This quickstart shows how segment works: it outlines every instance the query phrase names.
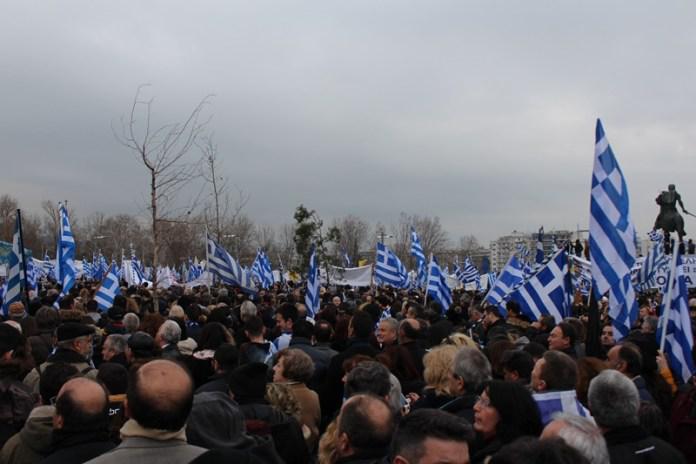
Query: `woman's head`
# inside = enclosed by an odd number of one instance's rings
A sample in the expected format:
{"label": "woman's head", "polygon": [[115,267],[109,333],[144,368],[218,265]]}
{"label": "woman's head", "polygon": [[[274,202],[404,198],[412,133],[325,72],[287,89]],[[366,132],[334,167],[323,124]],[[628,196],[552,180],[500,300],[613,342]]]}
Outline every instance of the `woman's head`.
{"label": "woman's head", "polygon": [[454,345],[444,345],[434,348],[426,354],[423,360],[424,366],[424,371],[423,375],[427,386],[433,388],[438,395],[445,395],[450,393],[449,388],[450,381],[449,376],[458,347]]}
{"label": "woman's head", "polygon": [[539,436],[542,430],[542,425],[538,408],[530,392],[520,384],[495,380],[487,383],[478,401],[474,406],[475,417],[474,429],[486,439],[496,438],[503,443],[508,443],[520,436],[525,435]]}
{"label": "woman's head", "polygon": [[273,382],[285,382],[290,381],[304,383],[308,382],[312,377],[314,373],[314,363],[309,355],[298,349],[282,349],[277,356],[277,362],[273,369],[274,373]]}

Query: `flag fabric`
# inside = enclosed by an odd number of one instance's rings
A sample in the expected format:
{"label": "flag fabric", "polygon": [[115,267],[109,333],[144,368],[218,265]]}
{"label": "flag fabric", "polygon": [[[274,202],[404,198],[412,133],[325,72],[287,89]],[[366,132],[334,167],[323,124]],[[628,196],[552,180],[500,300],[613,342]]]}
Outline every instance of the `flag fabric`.
{"label": "flag fabric", "polygon": [[100,310],[105,311],[112,307],[115,296],[120,294],[119,279],[116,270],[115,265],[112,265],[103,279],[99,288],[95,294],[95,300],[97,303]]}
{"label": "flag fabric", "polygon": [[637,318],[638,308],[634,289],[631,283],[631,269],[635,262],[636,252],[635,241],[636,235],[629,211],[629,198],[627,184],[617,161],[606,137],[600,120],[598,118],[596,129],[596,141],[591,193],[589,243],[594,293],[598,299],[609,291],[609,314],[613,322],[615,339],[620,339],[627,335],[633,322]]}
{"label": "flag fabric", "polygon": [[249,274],[235,261],[233,257],[208,234],[207,235],[208,265],[209,271],[219,278],[223,284],[238,286],[248,293],[255,293],[256,290]]}
{"label": "flag fabric", "polygon": [[408,274],[406,269],[396,255],[385,245],[378,242],[377,247],[375,270],[375,277],[380,283],[397,288],[406,288],[408,285]]}
{"label": "flag fabric", "polygon": [[654,241],[640,268],[635,276],[636,281],[633,284],[639,289],[650,288],[654,282],[654,277],[657,270],[661,267],[669,264],[669,258],[664,253],[664,245],[662,240]]}
{"label": "flag fabric", "polygon": [[545,259],[543,243],[544,230],[542,226],[539,230],[537,236],[536,248],[535,259],[535,263],[538,265],[542,265]]}
{"label": "flag fabric", "polygon": [[36,260],[33,257],[26,259],[27,277],[27,283],[30,290],[36,290],[38,281],[40,277],[39,267],[37,266],[37,262],[40,263],[40,261]]}
{"label": "flag fabric", "polygon": [[307,308],[307,315],[313,319],[320,309],[320,283],[319,268],[316,255],[316,249],[313,244],[310,253],[309,265],[305,297],[305,304]]}
{"label": "flag fabric", "polygon": [[497,307],[503,317],[507,317],[507,311],[505,307],[505,298],[517,285],[523,281],[525,276],[522,262],[513,254],[497,277],[492,287],[490,287],[484,299],[485,302]]}
{"label": "flag fabric", "polygon": [[3,296],[3,302],[2,311],[5,316],[8,316],[9,305],[17,301],[21,301],[24,276],[20,234],[20,218],[18,214],[16,218],[15,230],[13,236],[12,248],[8,256],[8,267],[6,286],[6,290]]}
{"label": "flag fabric", "polygon": [[447,283],[446,275],[440,268],[434,256],[432,256],[428,268],[427,293],[430,298],[440,304],[443,313],[447,311],[452,304],[453,301],[451,291]]}
{"label": "flag fabric", "polygon": [[412,226],[411,231],[411,244],[410,251],[411,255],[416,258],[417,272],[417,278],[418,286],[422,287],[425,283],[427,277],[426,274],[427,272],[425,255],[418,236],[414,228]]}
{"label": "flag fabric", "polygon": [[261,249],[257,249],[257,254],[251,269],[251,273],[258,281],[261,288],[268,288],[272,287],[274,281],[270,262],[265,253]]}
{"label": "flag fabric", "polygon": [[464,262],[463,267],[459,268],[459,266],[455,263],[455,275],[459,281],[465,284],[472,283],[476,283],[476,288],[478,291],[481,287],[480,282],[480,275],[478,269],[474,266],[469,257],[467,257]]}
{"label": "flag fabric", "polygon": [[349,255],[345,247],[342,247],[342,254],[344,265],[344,267],[348,268],[352,267],[352,263]]}
{"label": "flag fabric", "polygon": [[558,250],[559,249],[557,241],[557,237],[554,233],[551,237],[552,245],[552,253],[556,253]]}
{"label": "flag fabric", "polygon": [[75,250],[75,243],[71,228],[67,211],[64,205],[61,204],[59,210],[61,227],[58,242],[58,249],[56,263],[57,279],[62,285],[61,293],[55,304],[56,306],[62,298],[74,285],[77,272],[75,266],[74,260]]}
{"label": "flag fabric", "polygon": [[533,320],[539,320],[542,316],[549,315],[553,316],[557,324],[569,315],[572,302],[572,288],[569,271],[568,256],[565,250],[560,250],[532,276],[521,284],[509,294],[508,299],[517,302],[520,306],[521,312]]}
{"label": "flag fabric", "polygon": [[670,275],[664,293],[666,301],[669,285],[672,285],[671,302],[670,306],[663,302],[660,311],[661,316],[658,325],[657,336],[659,345],[666,314],[667,320],[666,335],[664,349],[665,354],[673,371],[683,382],[687,383],[695,371],[692,355],[693,339],[688,302],[688,290],[681,255],[678,251],[678,247],[674,247],[677,254],[674,276]]}
{"label": "flag fabric", "polygon": [[541,416],[542,422],[545,425],[552,421],[555,413],[566,413],[588,418],[593,420],[589,410],[584,407],[577,398],[576,390],[566,390],[562,391],[552,391],[540,393],[534,393],[533,396],[537,404]]}
{"label": "flag fabric", "polygon": [[591,266],[590,262],[580,257],[570,253],[569,257],[571,270],[570,270],[573,287],[583,295],[588,297],[592,285]]}
{"label": "flag fabric", "polygon": [[83,278],[88,279],[92,279],[94,274],[94,273],[92,265],[88,260],[83,257],[82,262],[82,274]]}
{"label": "flag fabric", "polygon": [[648,232],[649,239],[653,242],[663,241],[664,237],[663,232],[656,230],[652,230]]}
{"label": "flag fabric", "polygon": [[488,272],[487,274],[486,272],[487,280],[487,288],[490,290],[493,286],[497,280],[497,276],[496,272]]}
{"label": "flag fabric", "polygon": [[523,243],[517,243],[515,249],[516,247],[516,252],[520,257],[523,261],[526,261],[530,254],[530,252],[527,246]]}

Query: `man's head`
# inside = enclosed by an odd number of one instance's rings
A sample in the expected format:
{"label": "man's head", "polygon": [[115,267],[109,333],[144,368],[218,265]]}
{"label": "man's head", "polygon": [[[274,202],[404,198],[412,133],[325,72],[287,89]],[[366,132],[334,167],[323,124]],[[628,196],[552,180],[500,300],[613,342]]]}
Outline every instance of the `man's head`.
{"label": "man's head", "polygon": [[643,320],[641,327],[641,332],[645,334],[655,334],[657,330],[658,324],[658,318],[655,316],[646,316]]}
{"label": "man's head", "polygon": [[630,378],[640,375],[642,368],[642,355],[639,348],[634,344],[629,342],[625,342],[611,348],[607,354],[607,362],[610,369],[614,369],[622,373]]}
{"label": "man's head", "polygon": [[58,362],[47,365],[41,372],[39,387],[39,392],[41,399],[42,405],[49,405],[55,403],[56,398],[60,390],[67,381],[79,374],[78,368],[71,364]]}
{"label": "man's head", "polygon": [[354,337],[360,339],[368,339],[374,328],[374,324],[371,315],[364,311],[357,311],[350,320],[349,327],[349,334]]}
{"label": "man's head", "polygon": [[501,319],[501,315],[499,309],[493,306],[487,306],[484,311],[485,311],[484,316],[484,324],[489,326]]}
{"label": "man's head", "polygon": [[379,322],[377,331],[376,336],[378,342],[383,345],[389,345],[397,343],[399,323],[395,318],[388,318]]}
{"label": "man's head", "polygon": [[156,334],[155,339],[156,344],[161,348],[162,348],[168,345],[176,345],[180,340],[182,331],[178,323],[172,320],[167,320],[160,326]]}
{"label": "man's head", "polygon": [[473,440],[473,433],[471,427],[465,420],[447,412],[434,409],[418,409],[402,418],[396,429],[391,446],[392,464],[434,464],[438,463],[469,464],[469,454],[468,441]]}
{"label": "man's head", "polygon": [[291,333],[294,323],[298,318],[298,311],[295,305],[289,303],[285,303],[280,306],[276,312],[275,317],[277,326],[282,332],[287,333]]}
{"label": "man's head", "polygon": [[577,375],[577,366],[575,361],[569,356],[559,351],[547,351],[535,364],[531,376],[531,384],[533,391],[538,392],[556,390],[556,391],[575,390]]}
{"label": "man's head", "polygon": [[420,323],[415,319],[405,319],[400,322],[399,326],[399,330],[398,339],[400,344],[411,342],[419,338]]}
{"label": "man's head", "polygon": [[127,342],[126,338],[121,335],[117,334],[112,334],[107,337],[104,342],[102,348],[102,357],[105,362],[109,362],[113,358],[118,355],[125,352],[127,346]]}
{"label": "man's head", "polygon": [[13,357],[14,351],[22,344],[22,335],[13,327],[6,323],[0,323],[0,360],[8,361]]}
{"label": "man's head", "polygon": [[135,333],[140,325],[140,320],[138,316],[134,313],[126,313],[123,319],[123,323],[126,330],[129,334]]}
{"label": "man's head", "polygon": [[258,316],[251,316],[245,320],[244,325],[244,330],[248,338],[254,340],[259,338],[263,338],[265,330],[265,325],[264,327],[263,320]]}
{"label": "man's head", "polygon": [[601,431],[590,419],[569,413],[561,413],[554,415],[554,419],[544,429],[540,438],[543,440],[560,438],[586,458],[589,463],[609,463],[609,456],[606,442]]}
{"label": "man's head", "polygon": [[639,421],[638,414],[640,403],[639,393],[636,386],[629,378],[613,369],[607,369],[591,380],[588,392],[588,398],[589,408],[598,426],[606,430],[623,427],[638,425]]}
{"label": "man's head", "polygon": [[79,323],[71,322],[67,322],[60,325],[56,331],[58,348],[71,350],[77,352],[87,359],[91,358],[93,351],[93,340],[94,330],[91,326]]}
{"label": "man's head", "polygon": [[192,406],[193,396],[193,381],[185,369],[176,363],[166,360],[156,360],[145,364],[131,376],[129,383],[125,405],[129,415],[133,419],[141,426],[147,429],[158,429],[170,431],[177,431],[183,428]]}
{"label": "man's head", "polygon": [[249,318],[257,315],[257,307],[252,301],[246,300],[241,304],[240,309],[240,317],[242,321],[246,321]]}
{"label": "man's head", "polygon": [[611,324],[609,324],[602,327],[601,336],[601,343],[603,347],[608,348],[613,347],[616,343],[613,332],[613,328]]}
{"label": "man's head", "polygon": [[576,332],[573,326],[566,322],[561,322],[552,329],[548,337],[549,350],[565,350],[571,347],[575,344]]}
{"label": "man's head", "polygon": [[99,430],[106,431],[109,425],[108,404],[108,395],[105,389],[98,383],[90,379],[79,377],[67,381],[60,390],[57,396],[53,421],[53,428],[67,433],[92,432]]}
{"label": "man's head", "polygon": [[25,308],[23,303],[19,301],[15,301],[9,305],[8,310],[8,319],[18,321],[24,319],[27,315]]}
{"label": "man's head", "polygon": [[394,416],[388,404],[382,399],[369,394],[358,394],[348,399],[343,405],[337,419],[337,437],[336,452],[339,457],[346,457],[368,451],[374,452],[383,448],[385,456],[392,437],[394,426]]}
{"label": "man's head", "polygon": [[345,394],[347,398],[359,393],[370,393],[385,399],[389,394],[391,387],[389,370],[381,363],[374,361],[366,361],[360,363],[347,374],[345,385]]}
{"label": "man's head", "polygon": [[521,382],[528,383],[535,364],[532,355],[522,350],[508,350],[503,353],[501,362],[505,381]]}
{"label": "man's head", "polygon": [[453,396],[460,396],[466,394],[474,394],[479,391],[484,382],[491,379],[491,367],[490,363],[483,353],[476,348],[465,346],[460,349],[455,356],[450,377],[450,391]]}

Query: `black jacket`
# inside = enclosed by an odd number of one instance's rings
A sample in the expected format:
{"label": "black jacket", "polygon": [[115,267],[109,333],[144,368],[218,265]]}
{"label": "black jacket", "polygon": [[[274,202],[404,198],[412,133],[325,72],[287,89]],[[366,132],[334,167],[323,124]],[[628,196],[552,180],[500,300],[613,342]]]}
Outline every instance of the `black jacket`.
{"label": "black jacket", "polygon": [[607,443],[611,464],[622,464],[626,463],[635,464],[651,463],[668,464],[678,464],[682,463],[686,464],[686,461],[681,453],[668,443],[656,437],[649,435],[641,426],[631,426],[622,428],[613,429],[605,433],[604,436]]}
{"label": "black jacket", "polygon": [[54,430],[53,437],[54,451],[41,462],[43,464],[80,464],[88,461],[116,447],[115,444],[108,439],[108,431],[106,430],[64,434],[59,431]]}

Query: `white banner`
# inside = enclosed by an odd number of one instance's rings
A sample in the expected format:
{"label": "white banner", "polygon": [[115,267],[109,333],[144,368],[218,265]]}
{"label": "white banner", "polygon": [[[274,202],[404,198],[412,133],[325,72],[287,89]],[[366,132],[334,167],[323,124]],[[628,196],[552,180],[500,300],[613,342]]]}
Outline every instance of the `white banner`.
{"label": "white banner", "polygon": [[196,279],[192,281],[184,283],[186,288],[193,288],[199,286],[204,286],[213,287],[213,278],[212,273],[207,271],[203,271],[203,273]]}
{"label": "white banner", "polygon": [[[333,266],[329,266],[329,280],[332,285],[349,285],[355,287],[367,287],[371,285],[372,281],[372,264],[364,266],[351,268],[344,268]],[[322,284],[326,284],[326,272],[324,267],[320,267],[320,273]]]}
{"label": "white banner", "polygon": [[[696,287],[696,255],[682,255],[683,269],[684,274],[687,285],[690,288]],[[663,289],[668,279],[669,263],[662,266],[655,272],[655,280],[659,289]],[[645,258],[640,258],[640,265]]]}

